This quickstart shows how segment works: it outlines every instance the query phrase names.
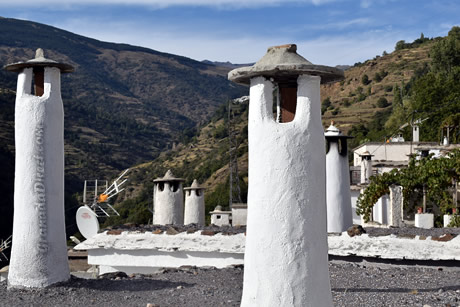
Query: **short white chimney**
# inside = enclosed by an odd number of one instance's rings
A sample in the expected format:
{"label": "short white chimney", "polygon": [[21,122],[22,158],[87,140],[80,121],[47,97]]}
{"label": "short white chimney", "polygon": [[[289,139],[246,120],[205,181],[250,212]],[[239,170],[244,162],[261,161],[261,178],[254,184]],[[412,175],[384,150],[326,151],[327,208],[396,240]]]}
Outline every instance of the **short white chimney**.
{"label": "short white chimney", "polygon": [[349,168],[347,148],[347,140],[348,136],[343,135],[341,131],[332,123],[326,131],[325,136],[327,144],[326,163],[326,189],[327,211],[327,232],[340,233],[348,229],[353,224],[352,215]]}
{"label": "short white chimney", "polygon": [[366,151],[361,154],[360,153],[361,161],[361,184],[368,184],[372,175],[373,170],[372,167],[372,155],[368,152],[370,151]]}
{"label": "short white chimney", "polygon": [[185,225],[192,224],[192,223],[201,225],[205,225],[205,215],[204,188],[200,186],[197,180],[195,179],[190,187],[184,188],[185,194],[185,200],[184,223]]}
{"label": "short white chimney", "polygon": [[166,225],[170,224],[181,225],[184,223],[184,213],[183,190],[183,185],[184,179],[180,178],[176,178],[170,170],[168,170],[163,178],[154,179],[154,205],[153,224],[160,225]]}

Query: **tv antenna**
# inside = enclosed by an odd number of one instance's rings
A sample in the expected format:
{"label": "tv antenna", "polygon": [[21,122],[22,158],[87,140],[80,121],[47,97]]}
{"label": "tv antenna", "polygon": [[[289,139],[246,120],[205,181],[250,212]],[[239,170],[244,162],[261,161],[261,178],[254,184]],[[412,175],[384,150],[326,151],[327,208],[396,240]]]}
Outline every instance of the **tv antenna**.
{"label": "tv antenna", "polygon": [[120,215],[116,209],[109,203],[109,200],[124,190],[123,186],[128,180],[127,174],[130,169],[126,169],[122,173],[116,180],[115,179],[109,187],[106,180],[85,180],[84,184],[83,199],[83,206],[79,207],[76,214],[76,219],[78,230],[86,239],[90,238],[98,233],[100,228],[98,219],[103,219],[112,216],[118,216]]}
{"label": "tv antenna", "polygon": [[6,240],[2,240],[0,243],[0,252],[1,258],[0,256],[0,261],[8,261],[8,257],[5,255],[4,251],[8,249],[10,247],[12,239],[12,235],[10,235]]}
{"label": "tv antenna", "polygon": [[115,196],[124,190],[122,187],[126,182],[128,180],[127,175],[130,169],[126,169],[109,187],[106,180],[85,180],[84,186],[83,199],[83,204],[86,205],[93,210],[97,217],[109,217],[114,215],[118,216],[120,215],[116,209],[108,202],[111,198]]}

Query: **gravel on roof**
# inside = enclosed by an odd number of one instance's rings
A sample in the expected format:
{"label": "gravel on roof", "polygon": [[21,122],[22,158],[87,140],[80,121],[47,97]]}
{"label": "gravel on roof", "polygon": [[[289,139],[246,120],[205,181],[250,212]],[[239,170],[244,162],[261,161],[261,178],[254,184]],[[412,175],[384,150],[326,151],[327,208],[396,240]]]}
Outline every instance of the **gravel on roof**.
{"label": "gravel on roof", "polygon": [[[41,290],[7,289],[6,282],[0,282],[1,305],[6,306],[146,306],[152,304],[151,306],[239,306],[242,292],[243,269],[241,265],[226,269],[200,268],[188,267],[181,269],[166,269],[155,275],[134,274],[127,277],[124,273],[113,274],[97,279],[83,279],[74,277],[68,282],[52,286]],[[460,269],[435,267],[395,266],[382,267],[352,263],[331,261],[329,265],[334,306],[460,306]]]}

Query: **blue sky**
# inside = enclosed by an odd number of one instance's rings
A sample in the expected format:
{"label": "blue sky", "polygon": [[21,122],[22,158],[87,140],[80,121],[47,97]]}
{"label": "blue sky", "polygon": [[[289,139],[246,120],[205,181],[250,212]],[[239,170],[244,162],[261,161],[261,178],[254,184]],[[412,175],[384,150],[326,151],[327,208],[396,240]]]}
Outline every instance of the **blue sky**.
{"label": "blue sky", "polygon": [[79,34],[105,41],[126,43],[189,57],[197,60],[230,61],[234,63],[253,63],[263,56],[269,46],[291,43],[297,44],[298,52],[313,63],[325,65],[352,64],[381,55],[383,51],[391,52],[398,40],[414,41],[423,32],[426,37],[445,36],[452,26],[460,24],[460,1],[455,0],[269,0],[71,0],[0,0],[0,16],[35,21],[54,26]]}

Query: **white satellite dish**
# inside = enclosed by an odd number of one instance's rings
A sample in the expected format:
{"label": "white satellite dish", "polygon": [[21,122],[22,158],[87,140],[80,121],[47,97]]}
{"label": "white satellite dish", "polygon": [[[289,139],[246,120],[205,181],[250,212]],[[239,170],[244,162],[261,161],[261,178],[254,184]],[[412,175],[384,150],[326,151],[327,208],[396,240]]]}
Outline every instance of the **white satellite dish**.
{"label": "white satellite dish", "polygon": [[79,230],[83,237],[87,239],[91,238],[99,232],[99,223],[97,219],[97,216],[91,208],[86,205],[84,205],[77,210],[76,217],[77,226]]}

